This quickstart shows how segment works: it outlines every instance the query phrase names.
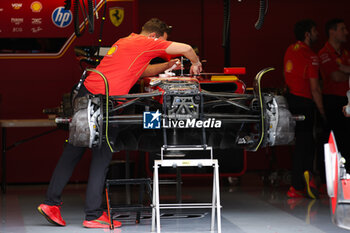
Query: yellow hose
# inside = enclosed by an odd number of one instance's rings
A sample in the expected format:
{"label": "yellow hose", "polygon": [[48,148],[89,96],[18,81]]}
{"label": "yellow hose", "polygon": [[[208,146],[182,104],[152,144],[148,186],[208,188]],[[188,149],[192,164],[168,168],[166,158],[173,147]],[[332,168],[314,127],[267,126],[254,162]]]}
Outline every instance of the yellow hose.
{"label": "yellow hose", "polygon": [[93,69],[86,69],[87,71],[94,72],[100,75],[100,76],[104,81],[105,85],[106,103],[106,130],[105,128],[106,134],[106,141],[111,151],[111,152],[115,152],[110,144],[108,134],[108,121],[109,115],[108,111],[109,97],[109,89],[108,82],[106,78],[100,71]]}

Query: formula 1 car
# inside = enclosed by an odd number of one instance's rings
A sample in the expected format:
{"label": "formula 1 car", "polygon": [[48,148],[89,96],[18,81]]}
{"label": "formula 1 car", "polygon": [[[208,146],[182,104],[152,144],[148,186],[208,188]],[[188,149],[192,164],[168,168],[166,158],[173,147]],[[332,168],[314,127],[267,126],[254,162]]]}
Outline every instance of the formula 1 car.
{"label": "formula 1 car", "polygon": [[344,228],[350,230],[350,175],[346,171],[345,164],[345,160],[338,151],[335,138],[333,132],[331,132],[328,143],[324,145],[325,161],[326,174],[327,192],[330,199],[330,207],[332,222],[339,227]]}
{"label": "formula 1 car", "polygon": [[[256,151],[259,147],[289,144],[294,138],[294,131],[295,121],[287,107],[285,99],[281,96],[262,92],[260,84],[263,75],[274,68],[267,68],[260,71],[254,79],[254,87],[251,93],[247,92],[244,83],[236,78],[226,81],[212,81],[216,74],[203,74],[197,77],[188,75],[173,76],[168,73],[159,77],[144,78],[140,84],[141,92],[118,96],[99,95],[82,97],[75,100],[73,117],[70,121],[70,131],[69,142],[75,145],[92,147],[99,146],[105,140],[112,150],[132,150],[154,152],[163,146],[174,145],[188,145],[186,144],[209,146],[220,149],[237,148],[242,148],[249,151]],[[112,127],[117,128],[119,135],[117,141],[109,141],[109,133],[114,131]],[[88,72],[97,72],[105,81],[108,94],[108,82],[102,74],[93,69],[87,69]],[[230,73],[231,77],[236,70],[232,69]],[[228,74],[223,73],[220,77]]]}

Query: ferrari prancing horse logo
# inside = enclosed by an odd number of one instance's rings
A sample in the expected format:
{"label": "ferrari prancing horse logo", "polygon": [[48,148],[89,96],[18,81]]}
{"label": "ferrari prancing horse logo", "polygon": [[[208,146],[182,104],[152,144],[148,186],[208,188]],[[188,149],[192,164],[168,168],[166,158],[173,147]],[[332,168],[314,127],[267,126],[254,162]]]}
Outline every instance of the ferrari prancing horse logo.
{"label": "ferrari prancing horse logo", "polygon": [[112,7],[114,8],[109,8],[109,16],[112,23],[114,25],[117,27],[121,24],[124,18],[124,8],[118,7]]}

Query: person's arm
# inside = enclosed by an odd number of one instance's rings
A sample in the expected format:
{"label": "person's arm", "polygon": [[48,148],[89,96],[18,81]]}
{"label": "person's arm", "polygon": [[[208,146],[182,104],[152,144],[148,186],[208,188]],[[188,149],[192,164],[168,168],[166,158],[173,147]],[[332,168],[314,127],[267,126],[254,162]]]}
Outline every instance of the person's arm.
{"label": "person's arm", "polygon": [[347,75],[349,75],[350,73],[350,66],[349,65],[345,65],[341,64],[339,66],[339,70],[341,71]]}
{"label": "person's arm", "polygon": [[325,119],[325,113],[323,105],[322,94],[319,82],[319,79],[315,78],[310,78],[310,87],[312,96],[317,108],[319,111],[322,117]]}
{"label": "person's arm", "polygon": [[348,81],[349,79],[349,74],[345,74],[345,73],[339,70],[335,71],[330,74],[331,79],[336,82],[341,82]]}
{"label": "person's arm", "polygon": [[200,73],[202,70],[202,65],[198,57],[193,49],[190,45],[182,43],[174,42],[173,42],[166,48],[165,52],[171,55],[176,55],[180,54],[184,56],[190,60],[192,64],[191,68],[190,70],[191,74],[200,74]]}
{"label": "person's arm", "polygon": [[148,65],[144,72],[142,73],[141,77],[145,77],[154,76],[165,71],[166,70],[172,67],[178,60],[179,59],[173,59],[168,62],[161,63],[157,64],[154,64]]}
{"label": "person's arm", "polygon": [[350,67],[345,65],[339,64],[336,61],[329,52],[323,52],[319,54],[319,55],[321,62],[321,69],[322,69],[325,76],[329,76],[332,81],[337,82],[343,82],[348,80],[349,79],[349,75],[348,70],[350,73]]}

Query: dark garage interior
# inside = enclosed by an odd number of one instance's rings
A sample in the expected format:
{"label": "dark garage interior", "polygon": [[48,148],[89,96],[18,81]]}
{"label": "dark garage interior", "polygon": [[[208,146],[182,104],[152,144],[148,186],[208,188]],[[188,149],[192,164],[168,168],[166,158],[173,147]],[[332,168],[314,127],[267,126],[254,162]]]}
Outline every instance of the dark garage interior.
{"label": "dark garage interior", "polygon": [[[154,202],[155,195],[154,164],[160,157],[164,133],[153,138],[153,130],[143,134],[142,126],[118,126],[125,133],[119,135],[116,150],[108,167],[107,179],[148,180],[151,190],[144,189],[144,202],[140,203],[139,195],[143,186],[136,182],[112,186],[108,191],[104,189],[102,207],[112,218],[123,223],[121,227],[89,230],[83,227],[85,194],[92,156],[91,150],[87,150],[75,168],[68,183],[63,192],[61,213],[68,226],[63,227],[54,226],[42,217],[36,208],[44,201],[49,182],[69,137],[68,123],[55,124],[55,117],[69,118],[70,94],[74,85],[78,83],[85,69],[96,67],[106,52],[116,41],[133,33],[140,33],[143,25],[151,18],[159,18],[172,27],[167,40],[185,43],[195,48],[203,69],[203,76],[233,77],[242,83],[245,93],[256,93],[254,87],[256,74],[265,68],[274,67],[273,71],[266,73],[261,82],[261,91],[281,95],[285,95],[286,87],[284,75],[284,56],[288,47],[297,41],[293,32],[295,23],[304,19],[312,19],[316,24],[318,39],[311,48],[316,55],[328,40],[325,30],[326,22],[334,18],[342,18],[349,31],[350,19],[348,0],[297,0],[293,1],[259,0],[182,0],[172,1],[150,0],[93,0],[94,29],[91,33],[87,14],[82,14],[81,10],[88,7],[89,0],[42,0],[36,1],[10,0],[0,2],[0,81],[0,115],[2,147],[1,174],[0,232],[81,232],[85,231],[126,232],[151,232]],[[335,207],[324,179],[324,165],[324,152],[315,148],[314,173],[322,191],[317,199],[304,197],[290,198],[286,194],[291,185],[292,159],[295,147],[294,140],[287,145],[263,146],[254,151],[243,147],[233,148],[222,142],[239,136],[226,131],[239,128],[227,128],[206,134],[209,144],[220,139],[212,154],[219,164],[218,177],[215,177],[215,166],[198,165],[186,168],[172,166],[159,168],[160,201],[174,203],[200,203],[212,200],[213,190],[220,191],[216,193],[219,202],[209,208],[160,209],[161,232],[346,232],[350,227],[346,217],[350,217],[345,206],[339,216],[332,212]],[[130,206],[133,201],[146,207],[141,212],[130,210],[109,212],[109,202]],[[218,93],[230,89],[229,82],[212,87],[210,83],[197,77],[203,89]],[[202,131],[193,133],[179,131],[180,138],[184,141],[200,138]],[[58,22],[58,15],[68,3],[72,3],[70,15]],[[189,153],[192,160],[208,158],[208,153],[197,152]],[[133,94],[143,92],[144,81],[139,80],[132,89]],[[243,73],[228,74],[223,70],[228,67],[245,68]],[[349,52],[350,38],[341,45]],[[74,8],[78,1],[80,6],[77,20]],[[264,15],[261,27],[257,28],[260,13]],[[313,129],[315,138],[320,134],[318,126]],[[210,226],[215,216],[216,221],[213,230]],[[168,128],[168,140],[172,140],[171,132]],[[112,20],[117,11],[117,21]],[[252,131],[262,129],[251,127]],[[136,220],[141,213],[141,219]]]}

